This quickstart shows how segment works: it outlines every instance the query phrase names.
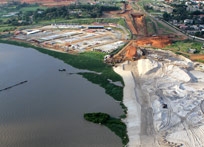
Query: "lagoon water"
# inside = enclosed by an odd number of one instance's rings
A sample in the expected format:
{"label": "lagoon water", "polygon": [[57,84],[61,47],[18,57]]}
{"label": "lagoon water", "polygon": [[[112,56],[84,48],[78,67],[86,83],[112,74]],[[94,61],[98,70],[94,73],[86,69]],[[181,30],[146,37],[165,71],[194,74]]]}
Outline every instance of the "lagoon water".
{"label": "lagoon water", "polygon": [[[76,73],[81,71],[66,64],[62,61],[45,54],[43,54],[33,49],[4,44],[0,44],[0,90],[5,88],[27,80],[28,82],[0,92],[0,147],[118,147],[122,146],[121,139],[108,129],[106,127],[94,124],[83,119],[83,114],[89,112],[104,112],[116,117],[120,116],[122,114],[122,110],[118,102],[106,94],[103,88],[91,83],[77,74],[69,74],[69,72]],[[67,72],[58,72],[59,68],[66,68]]]}

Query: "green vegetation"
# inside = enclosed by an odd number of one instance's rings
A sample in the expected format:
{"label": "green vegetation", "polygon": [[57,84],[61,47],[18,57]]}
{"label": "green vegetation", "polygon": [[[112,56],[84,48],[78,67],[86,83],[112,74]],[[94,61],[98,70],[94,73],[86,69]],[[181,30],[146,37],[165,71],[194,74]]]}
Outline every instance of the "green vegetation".
{"label": "green vegetation", "polygon": [[176,33],[168,27],[159,22],[157,22],[158,28],[162,29],[164,35],[165,34],[171,34]]}
{"label": "green vegetation", "polygon": [[84,113],[84,118],[88,121],[90,121],[94,123],[98,123],[104,125],[114,132],[114,133],[122,139],[122,142],[125,146],[127,144],[129,140],[127,134],[126,125],[119,119],[111,117],[107,114],[103,113],[86,113],[85,115]]}
{"label": "green vegetation", "polygon": [[140,7],[139,6],[134,3],[136,2],[132,2],[131,4],[134,10],[135,10],[139,11],[140,9]]}
{"label": "green vegetation", "polygon": [[105,89],[106,93],[113,97],[115,99],[119,101],[122,101],[123,93],[123,88],[119,86],[117,86],[108,81],[108,79],[112,80],[113,82],[120,81],[122,84],[123,82],[122,78],[113,71],[111,66],[106,64],[103,62],[103,58],[105,54],[100,52],[86,52],[75,55],[62,53],[50,51],[50,50],[43,49],[39,47],[33,46],[29,44],[21,42],[17,42],[6,40],[0,40],[0,42],[13,44],[22,46],[27,47],[31,47],[36,49],[41,52],[49,55],[62,60],[66,63],[80,69],[86,69],[91,71],[95,71],[101,74],[89,73],[78,73],[84,76],[83,77],[96,84],[98,84]]}
{"label": "green vegetation", "polygon": [[124,112],[124,114],[119,117],[123,118],[126,118],[127,110],[128,110],[126,106],[121,102],[120,103],[120,104]]}
{"label": "green vegetation", "polygon": [[64,20],[59,21],[61,20],[55,20],[56,23],[62,23],[77,24],[90,24],[95,22],[102,23],[114,23],[119,24],[123,26],[125,26],[125,20],[122,18],[85,18],[81,19],[78,19]]}
{"label": "green vegetation", "polygon": [[89,73],[78,73],[81,75],[85,78],[92,82],[93,83],[97,84],[104,88],[106,93],[112,97],[116,100],[118,101],[122,101],[123,95],[123,87],[117,86],[109,82],[107,78],[112,76],[109,75],[112,73],[106,72],[108,73],[103,73],[102,77],[101,74]]}
{"label": "green vegetation", "polygon": [[102,124],[106,123],[109,118],[110,120],[110,116],[108,114],[102,113],[98,112],[100,113],[88,113],[84,114],[84,118],[88,121],[92,121],[90,122]]}
{"label": "green vegetation", "polygon": [[49,8],[43,7],[37,4],[31,4],[15,2],[9,2],[8,4],[2,5],[0,7],[1,11],[0,12],[0,32],[12,31],[16,29],[18,26],[19,30],[22,27],[26,28],[27,26],[29,27],[32,25],[45,25],[53,23],[59,23],[80,24],[90,24],[94,22],[103,23],[114,23],[119,24],[123,26],[126,26],[124,19],[120,18],[96,18],[100,16],[101,16],[103,11],[117,10],[120,8],[117,6],[115,6],[115,2],[112,4],[104,5],[104,3],[100,3],[95,5],[85,4],[64,6],[62,7],[55,7]]}
{"label": "green vegetation", "polygon": [[47,9],[48,8],[37,5],[31,5],[28,7],[24,7],[19,10],[23,12],[23,13],[31,11],[40,11],[41,10],[42,11]]}
{"label": "green vegetation", "polygon": [[42,7],[37,4],[29,4],[17,2],[11,2],[9,3],[4,5],[0,5],[0,32],[12,31],[16,29],[16,26],[25,25],[26,25],[30,24],[31,20],[31,18],[29,17],[32,13],[32,11],[36,11],[41,9],[44,10],[45,8],[46,7]]}
{"label": "green vegetation", "polygon": [[153,8],[146,4],[145,3],[144,8],[148,13],[154,14],[154,13],[162,15],[164,13],[162,13],[158,10],[154,10]]}
{"label": "green vegetation", "polygon": [[156,29],[155,23],[151,20],[149,16],[147,16],[146,18],[145,16],[147,27],[147,29],[148,35],[152,35],[156,34],[157,30]]}
{"label": "green vegetation", "polygon": [[44,20],[56,18],[63,18],[67,19],[74,18],[96,18],[101,16],[103,11],[110,11],[117,10],[120,8],[113,6],[108,6],[98,5],[81,4],[77,5],[73,4],[72,5],[60,7],[55,7],[49,8],[44,11],[41,13],[34,12],[34,19],[37,20]]}
{"label": "green vegetation", "polygon": [[172,13],[173,14],[169,14],[165,12],[163,16],[164,20],[168,21],[169,20],[171,19],[178,20],[178,21],[190,18],[189,15],[190,15],[186,8],[187,6],[183,4],[173,4],[171,5],[174,9]]}
{"label": "green vegetation", "polygon": [[204,60],[200,59],[196,59],[198,60],[193,60],[199,62],[204,63]]}
{"label": "green vegetation", "polygon": [[48,8],[42,7],[37,4],[31,4],[16,2],[11,2],[9,3],[4,5],[0,7],[2,10],[0,13],[0,25],[6,24],[12,26],[20,26],[33,24],[37,24],[42,21],[48,21],[49,23],[53,21],[53,19],[56,24],[56,20],[60,21],[73,19],[86,18],[96,18],[101,16],[104,11],[110,11],[117,10],[120,8],[114,5],[108,5],[98,4],[94,5],[86,4],[80,4],[76,5],[74,4],[66,6],[58,7],[54,7]]}
{"label": "green vegetation", "polygon": [[4,25],[0,25],[0,32],[7,32],[15,30],[17,28],[14,26],[10,26]]}
{"label": "green vegetation", "polygon": [[197,50],[196,53],[200,53],[201,51],[201,47],[203,46],[202,43],[197,42],[189,40],[184,40],[186,41],[177,41],[173,43],[172,44],[172,45],[166,47],[165,49],[174,49],[176,51],[180,51],[185,52],[187,53],[189,49],[195,49]]}
{"label": "green vegetation", "polygon": [[140,7],[142,10],[146,10],[143,8],[149,3],[153,1],[151,0],[141,0],[136,3],[140,6]]}
{"label": "green vegetation", "polygon": [[12,24],[12,22],[17,21],[28,21],[29,17],[30,16],[32,12],[40,10],[44,10],[47,8],[45,7],[40,6],[37,4],[31,4],[16,2],[9,2],[9,3],[2,5],[0,5],[1,12],[0,13],[0,24]]}
{"label": "green vegetation", "polygon": [[190,58],[190,56],[189,55],[182,52],[180,52],[176,51],[175,54],[185,56],[183,57]]}

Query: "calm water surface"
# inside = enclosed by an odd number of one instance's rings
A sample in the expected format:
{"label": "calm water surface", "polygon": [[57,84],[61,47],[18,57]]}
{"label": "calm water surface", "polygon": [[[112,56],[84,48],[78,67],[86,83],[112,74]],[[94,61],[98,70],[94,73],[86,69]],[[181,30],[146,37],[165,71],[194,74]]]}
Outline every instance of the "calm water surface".
{"label": "calm water surface", "polygon": [[[0,147],[118,147],[122,146],[120,138],[115,135],[110,130],[105,127],[88,122],[83,119],[83,114],[89,112],[104,112],[116,117],[122,114],[122,110],[118,102],[106,94],[103,88],[91,83],[79,75],[75,74],[70,75],[69,72],[75,73],[81,71],[66,64],[62,61],[47,55],[41,53],[33,49],[4,44],[0,44],[0,90],[23,81],[27,80],[28,82],[5,91],[0,91]],[[67,69],[67,72],[58,72],[59,67]]]}

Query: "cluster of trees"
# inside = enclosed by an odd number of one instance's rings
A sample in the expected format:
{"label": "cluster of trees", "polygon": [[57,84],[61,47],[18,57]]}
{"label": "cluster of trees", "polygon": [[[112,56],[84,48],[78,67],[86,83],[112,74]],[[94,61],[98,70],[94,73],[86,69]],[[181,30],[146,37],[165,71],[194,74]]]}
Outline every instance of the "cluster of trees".
{"label": "cluster of trees", "polygon": [[17,1],[14,1],[10,2],[6,3],[8,4],[2,5],[0,7],[2,14],[1,12],[2,17],[4,14],[9,14],[9,12],[15,12],[16,14],[7,18],[8,17],[2,18],[0,18],[0,24],[9,24],[14,26],[25,25],[29,24],[30,22],[30,16],[33,14],[31,13],[33,12],[29,11],[22,12],[21,9],[27,7],[39,7],[39,5],[37,3],[35,4],[21,3]]}
{"label": "cluster of trees", "polygon": [[186,6],[182,4],[178,4],[180,5],[173,5],[174,9],[171,15],[172,18],[176,20],[183,20],[188,18],[189,16],[189,14],[187,10],[186,11]]}
{"label": "cluster of trees", "polygon": [[37,20],[46,20],[58,18],[62,18],[66,19],[73,18],[96,18],[101,16],[103,11],[118,10],[119,8],[114,6],[110,6],[94,5],[85,4],[83,5],[74,5],[74,4],[72,5],[60,7],[57,7],[49,8],[44,11],[41,11],[41,13],[39,13],[39,10],[34,12],[34,19]]}
{"label": "cluster of trees", "polygon": [[[82,4],[78,4],[80,5],[71,4],[73,5],[59,7],[55,7],[44,9],[38,9],[34,11],[25,11],[27,12],[18,11],[18,14],[15,16],[11,17],[4,22],[2,21],[0,21],[0,23],[8,24],[16,26],[21,25],[25,25],[40,22],[38,21],[46,20],[57,19],[61,18],[64,19],[83,18],[96,18],[101,16],[104,10],[105,11],[109,11],[118,10],[119,8],[120,7],[112,6],[107,6],[96,4],[98,5]],[[16,2],[15,2],[12,4],[16,3],[16,8],[20,9],[20,8],[24,7],[28,7],[31,5],[29,4],[23,3],[23,4]],[[38,5],[36,4],[35,4],[36,6]]]}
{"label": "cluster of trees", "polygon": [[168,21],[173,20],[177,20],[178,22],[182,20],[189,19],[190,19],[194,20],[194,24],[204,24],[204,18],[199,20],[199,19],[198,15],[203,14],[204,14],[204,12],[198,11],[191,12],[187,11],[186,7],[184,4],[174,5],[176,4],[172,5],[174,8],[173,12],[170,14],[169,14],[166,12],[164,12],[163,17],[164,20]]}
{"label": "cluster of trees", "polygon": [[120,137],[124,146],[128,143],[129,139],[128,139],[126,126],[120,119],[116,118],[110,117],[111,116],[105,113],[97,112],[99,113],[88,113],[84,114],[84,119],[91,122],[100,124],[104,125],[110,129],[112,131],[118,136]]}
{"label": "cluster of trees", "polygon": [[84,118],[88,121],[90,121],[94,123],[103,124],[107,122],[107,120],[111,117],[107,114],[103,113],[98,112],[100,113],[88,113],[84,114]]}
{"label": "cluster of trees", "polygon": [[34,4],[30,4],[23,2],[25,3],[22,3],[18,1],[12,1],[10,2],[9,2],[5,4],[0,6],[1,11],[9,11],[9,10],[13,11],[17,11],[21,9],[21,8],[28,7],[37,7],[40,5],[36,3]]}

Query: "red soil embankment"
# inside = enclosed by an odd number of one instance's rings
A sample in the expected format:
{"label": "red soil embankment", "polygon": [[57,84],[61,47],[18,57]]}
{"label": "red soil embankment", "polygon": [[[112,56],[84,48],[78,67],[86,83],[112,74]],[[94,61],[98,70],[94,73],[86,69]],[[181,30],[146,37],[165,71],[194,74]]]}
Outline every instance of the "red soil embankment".
{"label": "red soil embankment", "polygon": [[134,44],[134,42],[132,42],[129,44],[130,45],[126,47],[126,52],[125,56],[127,59],[131,59],[137,55],[137,49]]}
{"label": "red soil embankment", "polygon": [[135,58],[136,56],[137,58],[137,48],[140,47],[145,47],[150,46],[148,47],[162,48],[172,43],[171,42],[171,41],[169,37],[167,36],[159,36],[157,37],[147,37],[135,40],[131,40],[119,53],[114,56],[115,60],[116,59],[131,60]]}
{"label": "red soil embankment", "polygon": [[121,15],[119,16],[125,18],[125,20],[129,28],[133,35],[136,35],[137,33],[137,31],[134,26],[130,17],[130,13],[128,12],[126,12],[122,14],[118,14]]}
{"label": "red soil embankment", "polygon": [[190,59],[193,60],[204,60],[204,55],[190,55]]}
{"label": "red soil embankment", "polygon": [[142,46],[140,47],[149,46],[157,48],[162,48],[172,43],[170,39],[167,37],[163,36],[159,36],[157,37],[149,37],[140,39],[135,42],[137,46]]}

